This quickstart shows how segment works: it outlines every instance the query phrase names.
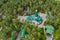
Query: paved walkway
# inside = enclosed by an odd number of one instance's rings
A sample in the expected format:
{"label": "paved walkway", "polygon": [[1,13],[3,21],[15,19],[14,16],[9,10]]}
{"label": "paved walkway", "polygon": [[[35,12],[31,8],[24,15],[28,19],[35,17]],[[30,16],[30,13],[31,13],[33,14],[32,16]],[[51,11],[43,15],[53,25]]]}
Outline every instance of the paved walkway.
{"label": "paved walkway", "polygon": [[16,40],[20,40],[20,34],[18,34],[18,36]]}
{"label": "paved walkway", "polygon": [[[40,13],[39,15],[41,16],[43,20],[42,24],[38,25],[38,27],[43,28],[44,28],[44,23],[46,20],[46,14],[44,14]],[[20,21],[21,23],[24,19],[24,22],[28,16],[18,16],[18,18]],[[51,36],[46,35],[46,40],[52,40],[54,38]],[[16,40],[20,40],[20,34],[18,34],[18,36]],[[32,21],[35,22],[36,25],[38,23],[36,21]],[[0,29],[1,32],[2,28],[2,26]]]}
{"label": "paved walkway", "polygon": [[2,29],[2,27],[0,27],[0,32]]}
{"label": "paved walkway", "polygon": [[[44,28],[44,23],[46,20],[46,14],[38,14],[42,17],[43,21],[41,25],[40,23],[38,26],[38,27],[43,28]],[[28,16],[18,16],[18,18],[20,21],[21,23],[24,19],[24,22]],[[46,36],[46,40],[52,40],[52,37],[47,35]],[[18,36],[16,40],[20,40],[20,34],[18,34]],[[36,21],[32,21],[36,24],[38,24]],[[1,32],[2,28],[2,26],[0,29]]]}
{"label": "paved walkway", "polygon": [[[38,14],[42,17],[43,21],[42,24],[38,25],[38,27],[43,27],[43,25],[46,20],[46,14]],[[18,16],[18,18],[20,21],[21,23],[24,19],[24,22],[26,20],[28,16]],[[31,21],[35,23],[35,25],[38,24],[39,24],[39,23],[35,21]]]}

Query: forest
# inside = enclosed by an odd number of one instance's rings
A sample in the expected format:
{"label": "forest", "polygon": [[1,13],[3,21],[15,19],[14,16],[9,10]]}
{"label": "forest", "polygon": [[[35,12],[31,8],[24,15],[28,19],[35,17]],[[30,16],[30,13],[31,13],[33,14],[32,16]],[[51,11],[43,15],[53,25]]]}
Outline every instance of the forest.
{"label": "forest", "polygon": [[[27,16],[34,14],[34,13],[37,8],[38,12],[40,12],[46,14],[48,14],[49,11],[51,11],[53,16],[54,16],[54,19],[53,19],[49,17],[45,23],[43,24],[45,25],[49,25],[49,24],[53,26],[55,30],[54,31],[54,35],[53,33],[54,37],[54,40],[60,40],[60,31],[59,33],[60,29],[60,1],[52,0],[0,0],[0,28],[2,28],[2,30],[0,32],[0,40],[2,39],[3,40],[11,40],[12,36],[14,35],[15,36],[19,33],[20,33],[22,25],[25,25],[23,26],[26,30],[27,37],[25,38],[21,38],[21,40],[46,40],[44,33],[42,28],[38,28],[38,26],[32,25],[30,23],[26,22],[21,22],[23,23],[19,22],[19,20],[17,18],[18,15],[23,16],[24,15],[29,15]],[[30,12],[27,12],[28,11]],[[30,14],[28,14],[28,13],[29,13]],[[36,38],[36,36],[37,36],[37,37]]]}

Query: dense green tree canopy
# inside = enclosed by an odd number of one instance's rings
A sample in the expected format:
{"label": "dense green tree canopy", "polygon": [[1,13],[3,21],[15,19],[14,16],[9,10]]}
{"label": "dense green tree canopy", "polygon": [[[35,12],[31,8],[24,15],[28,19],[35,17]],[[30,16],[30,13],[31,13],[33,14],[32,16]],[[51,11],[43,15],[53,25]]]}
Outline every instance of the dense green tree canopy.
{"label": "dense green tree canopy", "polygon": [[[9,38],[11,38],[11,35],[13,31],[16,31],[19,32],[20,30],[19,28],[20,28],[21,24],[17,18],[16,15],[20,14],[19,15],[24,15],[25,11],[28,9],[29,6],[29,10],[30,10],[31,14],[34,13],[35,10],[37,9],[39,12],[42,12],[48,14],[49,11],[51,11],[53,16],[54,16],[54,19],[48,18],[47,21],[45,22],[45,25],[48,25],[48,24],[53,25],[55,29],[55,34],[54,34],[54,38],[58,38],[54,40],[60,40],[59,32],[60,33],[59,30],[60,30],[60,2],[57,1],[56,0],[0,0],[0,27],[2,27],[3,28],[2,31],[0,32],[0,39],[5,39],[6,40],[6,38],[8,38],[7,40],[9,40]],[[37,38],[39,40],[39,38],[41,38],[40,36],[42,36],[43,37],[44,35],[41,35],[43,32],[37,32],[37,34],[36,34],[36,30],[38,30],[39,31],[40,29],[32,27],[32,30],[31,33],[33,33],[33,36],[32,35],[33,39],[32,40],[35,40],[35,38]],[[27,30],[28,29],[27,32],[28,33],[28,36],[31,36],[31,34],[30,34],[30,30],[29,30],[30,28],[29,29],[27,24],[25,25]],[[40,36],[37,37],[35,37],[36,35],[40,35]],[[6,34],[9,34],[6,36]],[[43,40],[45,39],[45,36]],[[24,23],[22,23],[24,25]],[[29,32],[28,31],[29,31]],[[34,33],[33,32],[34,32]],[[30,37],[29,37],[30,38]],[[41,40],[42,40],[42,39]]]}

